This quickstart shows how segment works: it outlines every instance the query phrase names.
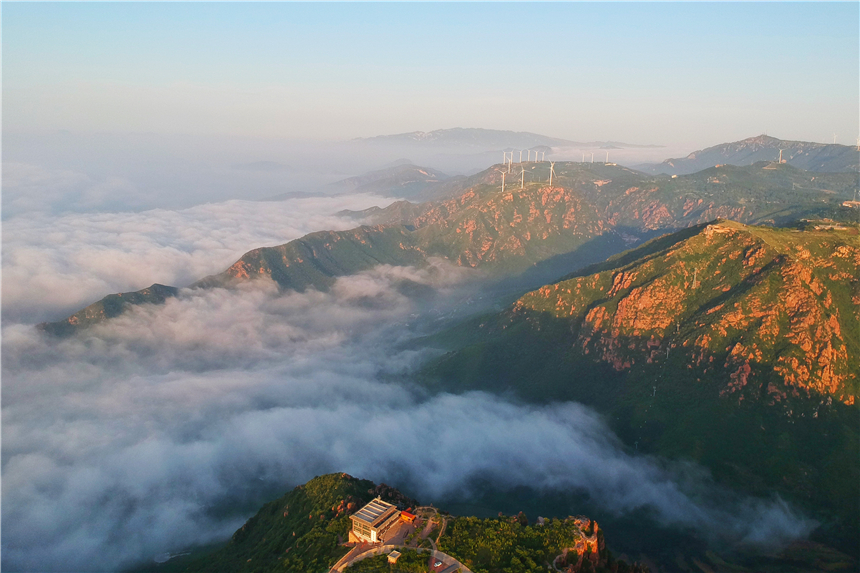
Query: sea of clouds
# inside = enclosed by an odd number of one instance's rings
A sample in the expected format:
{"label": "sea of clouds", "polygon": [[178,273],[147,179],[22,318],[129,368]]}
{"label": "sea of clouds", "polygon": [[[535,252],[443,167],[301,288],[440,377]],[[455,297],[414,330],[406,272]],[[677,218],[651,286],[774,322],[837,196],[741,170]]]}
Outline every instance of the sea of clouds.
{"label": "sea of clouds", "polygon": [[181,287],[210,274],[222,271],[251,248],[282,244],[312,231],[324,229],[340,230],[354,227],[356,223],[333,215],[343,209],[359,210],[392,201],[374,195],[365,194],[334,197],[314,197],[262,202],[235,200],[203,204],[181,210],[155,209],[140,212],[50,213],[32,210],[3,221],[2,313],[4,321],[34,322],[59,320],[108,294],[136,290],[158,283]]}
{"label": "sea of clouds", "polygon": [[433,352],[402,348],[418,305],[397,288],[405,281],[439,288],[439,297],[457,299],[470,284],[462,272],[439,263],[424,269],[382,267],[338,281],[330,292],[280,293],[271,282],[261,281],[238,290],[189,291],[159,307],[144,307],[80,336],[62,340],[47,338],[28,325],[10,325],[3,328],[3,566],[5,570],[55,571],[110,570],[229,536],[249,515],[233,512],[268,491],[301,483],[318,474],[338,471],[403,486],[424,500],[456,493],[477,476],[501,485],[584,491],[608,510],[621,513],[643,507],[652,509],[659,520],[708,533],[719,530],[750,542],[774,542],[804,536],[812,526],[779,501],[741,500],[722,507],[702,500],[703,471],[627,453],[596,413],[574,402],[541,407],[518,404],[482,393],[429,395],[407,385],[382,382],[388,374],[409,373]]}
{"label": "sea of clouds", "polygon": [[455,311],[480,288],[472,273],[435,259],[423,268],[381,266],[337,281],[329,292],[281,292],[264,279],[235,289],[188,290],[160,306],[145,306],[68,339],[49,338],[32,326],[40,320],[57,320],[110,292],[138,289],[156,282],[181,286],[226,267],[251,247],[281,243],[313,230],[353,226],[332,213],[384,204],[381,198],[366,195],[299,199],[266,203],[234,200],[179,209],[94,213],[23,211],[3,223],[2,430],[2,568],[9,571],[79,571],[114,570],[199,544],[225,539],[266,499],[322,473],[342,472],[403,487],[424,501],[460,492],[478,477],[500,485],[583,491],[612,513],[649,508],[660,521],[756,543],[785,541],[806,535],[813,526],[778,500],[727,499],[699,468],[632,454],[620,444],[597,414],[579,404],[526,405],[483,393],[431,394],[402,381],[437,351],[403,343],[427,332],[434,316]]}

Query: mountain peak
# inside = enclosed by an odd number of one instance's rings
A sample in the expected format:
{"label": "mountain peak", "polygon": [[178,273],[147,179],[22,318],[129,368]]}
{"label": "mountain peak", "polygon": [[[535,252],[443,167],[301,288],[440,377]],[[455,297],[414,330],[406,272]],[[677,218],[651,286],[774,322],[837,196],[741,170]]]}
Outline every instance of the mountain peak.
{"label": "mountain peak", "polygon": [[765,145],[772,145],[777,143],[783,140],[764,134],[760,135],[751,137],[745,139],[740,142],[743,143],[755,143]]}
{"label": "mountain peak", "polygon": [[362,138],[358,140],[373,143],[391,143],[438,147],[463,147],[489,149],[503,149],[508,148],[525,149],[540,145],[551,147],[560,146],[577,145],[577,143],[569,140],[527,132],[517,132],[506,130],[498,130],[479,128],[469,128],[455,127],[427,132],[417,131],[388,135],[383,135],[366,138]]}
{"label": "mountain peak", "polygon": [[860,154],[855,147],[836,144],[783,140],[764,134],[737,141],[720,144],[696,151],[683,158],[670,158],[659,164],[636,166],[644,172],[677,175],[691,174],[717,165],[728,164],[743,166],[751,165],[761,161],[772,162],[777,161],[781,158],[788,164],[800,169],[817,172],[857,172],[860,168]]}

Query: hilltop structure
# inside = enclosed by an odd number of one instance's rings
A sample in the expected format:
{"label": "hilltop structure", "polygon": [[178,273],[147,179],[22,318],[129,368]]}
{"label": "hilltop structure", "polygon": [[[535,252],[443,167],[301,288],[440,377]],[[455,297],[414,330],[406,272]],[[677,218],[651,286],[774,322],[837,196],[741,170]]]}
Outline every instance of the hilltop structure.
{"label": "hilltop structure", "polygon": [[392,504],[386,502],[377,497],[350,517],[354,525],[350,533],[350,541],[362,541],[374,543],[386,541],[391,527],[400,521],[401,512]]}

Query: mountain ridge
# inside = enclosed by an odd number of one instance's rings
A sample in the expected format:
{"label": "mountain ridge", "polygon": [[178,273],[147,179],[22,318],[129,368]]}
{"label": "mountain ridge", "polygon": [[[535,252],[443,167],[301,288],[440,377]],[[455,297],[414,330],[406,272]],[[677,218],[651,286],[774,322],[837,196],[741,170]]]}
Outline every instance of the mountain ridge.
{"label": "mountain ridge", "polygon": [[719,144],[705,149],[695,151],[683,158],[668,159],[658,164],[646,164],[634,166],[638,170],[652,174],[685,175],[722,164],[729,164],[742,166],[761,161],[779,161],[781,149],[783,161],[798,168],[813,172],[860,172],[860,152],[856,146],[785,140],[765,135],[759,135],[735,142]]}
{"label": "mountain ridge", "polygon": [[380,135],[364,138],[358,138],[352,141],[375,143],[397,142],[415,145],[440,146],[450,145],[479,148],[502,149],[510,148],[525,149],[539,146],[554,147],[598,147],[606,145],[613,145],[617,147],[640,148],[649,148],[662,147],[658,145],[643,145],[631,144],[615,141],[603,141],[581,142],[547,136],[530,132],[522,132],[476,128],[455,128],[433,130],[429,132],[417,131],[387,135]]}
{"label": "mountain ridge", "polygon": [[[383,222],[344,231],[320,231],[282,245],[250,250],[225,271],[196,281],[190,288],[224,287],[260,276],[270,277],[283,289],[329,288],[337,277],[360,272],[378,264],[422,265],[428,257],[442,257],[460,266],[483,269],[496,277],[517,275],[537,264],[576,250],[595,238],[612,233],[625,233],[634,239],[660,229],[676,229],[720,217],[749,222],[779,223],[838,207],[840,198],[847,197],[854,181],[851,174],[810,175],[788,165],[775,166],[765,162],[747,167],[725,166],[678,178],[650,177],[620,166],[557,162],[553,187],[548,186],[549,165],[545,163],[521,164],[521,186],[508,184],[502,193],[501,184],[506,170],[498,165],[461,182],[469,188],[458,197],[413,206],[397,203],[368,215]],[[78,327],[76,314],[63,321],[41,325],[48,332],[68,332]],[[140,293],[108,296],[159,304]],[[90,309],[93,319],[79,323],[83,326],[114,315],[93,313],[96,309]],[[605,257],[615,252],[594,253]]]}

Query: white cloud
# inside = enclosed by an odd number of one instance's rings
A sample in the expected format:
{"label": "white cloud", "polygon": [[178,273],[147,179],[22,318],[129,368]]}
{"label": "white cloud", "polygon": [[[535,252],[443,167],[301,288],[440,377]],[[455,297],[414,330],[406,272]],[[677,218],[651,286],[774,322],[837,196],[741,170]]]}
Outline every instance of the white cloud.
{"label": "white cloud", "polygon": [[[426,499],[459,491],[475,477],[489,477],[500,484],[583,490],[612,512],[648,506],[664,521],[707,531],[733,531],[735,537],[756,540],[798,537],[811,527],[782,504],[759,502],[748,512],[739,503],[718,507],[690,496],[680,482],[702,483],[701,470],[625,453],[601,419],[586,407],[571,403],[542,406],[517,405],[482,393],[427,396],[416,389],[382,382],[381,373],[407,373],[428,356],[427,350],[409,350],[398,344],[422,329],[414,317],[418,306],[397,287],[405,279],[435,288],[442,309],[470,291],[468,275],[438,260],[428,269],[384,267],[338,280],[331,292],[279,293],[270,282],[258,281],[239,290],[186,291],[161,306],[142,307],[76,337],[57,341],[25,325],[6,325],[3,331],[3,568],[42,571],[112,569],[194,544],[226,538],[248,515],[225,511],[325,472],[342,471],[380,481],[399,475],[414,494]],[[432,448],[425,432],[433,427]]]}
{"label": "white cloud", "polygon": [[222,271],[251,248],[282,244],[316,230],[352,228],[356,222],[333,216],[341,209],[362,209],[375,205],[385,205],[392,200],[370,195],[305,198],[274,202],[231,201],[201,205],[181,210],[158,209],[135,213],[70,213],[64,214],[30,213],[12,218],[3,222],[3,320],[32,322],[61,319],[108,294],[141,289],[155,283],[184,286],[207,275]]}

